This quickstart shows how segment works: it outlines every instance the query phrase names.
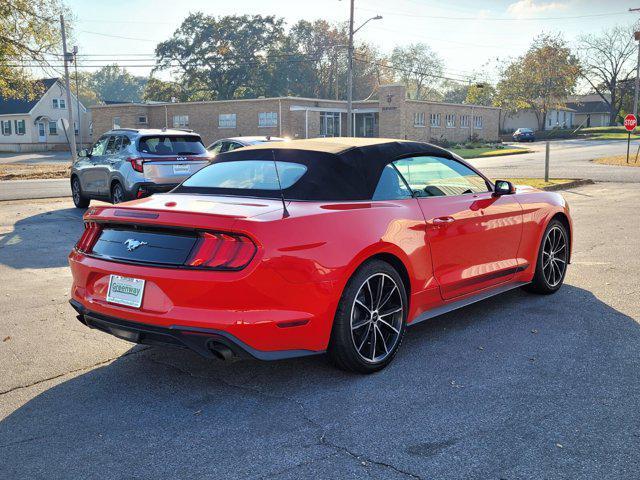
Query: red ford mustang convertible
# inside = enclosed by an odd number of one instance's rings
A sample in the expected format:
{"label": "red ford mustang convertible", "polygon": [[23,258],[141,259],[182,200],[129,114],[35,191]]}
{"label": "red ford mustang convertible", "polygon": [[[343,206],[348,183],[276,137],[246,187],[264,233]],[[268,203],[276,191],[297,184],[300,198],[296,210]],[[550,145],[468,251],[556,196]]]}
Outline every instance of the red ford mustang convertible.
{"label": "red ford mustang convertible", "polygon": [[570,257],[572,230],[568,207],[561,195],[513,185],[505,180],[493,182],[450,152],[428,144],[396,140],[337,138],[262,144],[219,155],[214,163],[191,176],[171,192],[118,205],[90,208],[85,215],[85,231],[68,258],[73,273],[72,302],[82,323],[136,343],[184,346],[203,355],[225,359],[242,355],[264,360],[289,358],[326,352],[335,365],[348,370],[367,373],[383,369],[395,356],[408,326],[522,285],[535,293],[551,294],[561,287]]}

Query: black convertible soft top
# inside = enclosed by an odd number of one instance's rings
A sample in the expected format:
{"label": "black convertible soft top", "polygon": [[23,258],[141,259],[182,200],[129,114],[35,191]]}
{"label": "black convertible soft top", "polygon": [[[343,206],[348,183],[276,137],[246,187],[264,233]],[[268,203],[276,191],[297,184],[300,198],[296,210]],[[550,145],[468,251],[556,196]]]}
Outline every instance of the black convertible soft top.
{"label": "black convertible soft top", "polygon": [[[430,155],[453,159],[453,154],[439,147],[425,143],[391,139],[338,137],[334,138],[276,142],[251,146],[218,155],[213,163],[253,160],[263,160],[304,164],[307,168],[306,173],[290,187],[283,190],[285,198],[289,200],[322,201],[348,201],[371,200],[384,167],[389,163],[400,158]],[[191,187],[180,186],[174,192],[181,193],[200,193],[245,196],[255,196],[276,198],[281,194],[276,190],[254,190],[223,188]]]}

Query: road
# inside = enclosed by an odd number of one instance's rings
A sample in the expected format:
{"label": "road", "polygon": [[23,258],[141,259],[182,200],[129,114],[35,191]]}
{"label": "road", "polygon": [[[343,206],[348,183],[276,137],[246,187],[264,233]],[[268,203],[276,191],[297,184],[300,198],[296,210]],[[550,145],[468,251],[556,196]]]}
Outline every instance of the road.
{"label": "road", "polygon": [[44,151],[42,152],[8,153],[0,153],[0,165],[5,164],[30,164],[55,163],[71,163],[71,159],[70,152],[59,151]]}
{"label": "road", "polygon": [[[626,153],[626,142],[615,141],[561,140],[552,142],[551,165],[551,176],[557,178],[589,178],[597,181],[622,182],[640,182],[640,168],[605,166],[591,162],[592,158]],[[519,155],[473,159],[469,161],[492,178],[509,177],[542,177],[544,173],[544,142],[537,142],[527,146],[535,152]],[[69,183],[66,179],[50,180],[0,181],[0,201],[33,198],[51,198],[71,195]],[[634,141],[633,148],[637,149],[640,145],[640,141]]]}
{"label": "road", "polygon": [[[596,158],[626,154],[626,141],[563,140],[551,141],[550,162],[550,176],[554,178],[588,178],[596,181],[617,182],[640,182],[640,168],[602,165],[590,161]],[[536,142],[525,146],[534,150],[532,153],[499,157],[490,157],[470,160],[471,163],[492,178],[509,177],[530,177],[539,178],[544,176],[545,142]],[[632,143],[632,152],[634,156],[640,144],[637,140]]]}
{"label": "road", "polygon": [[640,466],[640,325],[640,257],[638,249],[640,189],[629,183],[600,183],[568,191],[576,228],[573,261],[564,287],[554,296],[536,296],[517,290],[432,320],[410,330],[398,355],[390,367],[372,376],[350,375],[330,368],[321,357],[266,363],[247,361],[228,364],[204,360],[189,352],[155,347],[138,347],[80,325],[67,301],[71,279],[65,256],[81,232],[80,214],[68,199],[6,202],[0,206],[0,433],[0,479],[127,478],[218,478],[241,479],[357,478],[402,479],[636,479]]}

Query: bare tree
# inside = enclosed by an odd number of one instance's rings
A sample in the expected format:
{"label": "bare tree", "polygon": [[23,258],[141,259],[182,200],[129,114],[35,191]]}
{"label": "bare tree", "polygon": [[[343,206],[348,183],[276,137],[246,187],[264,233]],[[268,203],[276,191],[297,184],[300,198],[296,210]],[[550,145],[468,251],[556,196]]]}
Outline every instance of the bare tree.
{"label": "bare tree", "polygon": [[580,38],[580,49],[582,68],[582,74],[593,89],[609,107],[609,119],[610,125],[614,125],[622,107],[623,97],[622,88],[634,74],[636,65],[634,61],[635,47],[633,36],[633,29],[625,26],[616,26],[597,34],[585,35]]}

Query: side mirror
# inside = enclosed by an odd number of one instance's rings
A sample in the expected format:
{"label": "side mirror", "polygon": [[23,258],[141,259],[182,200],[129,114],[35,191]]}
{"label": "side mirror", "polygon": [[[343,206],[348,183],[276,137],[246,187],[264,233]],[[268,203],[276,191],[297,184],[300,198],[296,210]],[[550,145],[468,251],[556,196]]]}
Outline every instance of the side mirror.
{"label": "side mirror", "polygon": [[91,155],[91,153],[89,149],[83,149],[78,152],[78,157],[90,157]]}
{"label": "side mirror", "polygon": [[494,195],[498,196],[505,195],[514,194],[516,191],[515,186],[511,182],[504,180],[496,180],[494,184]]}

